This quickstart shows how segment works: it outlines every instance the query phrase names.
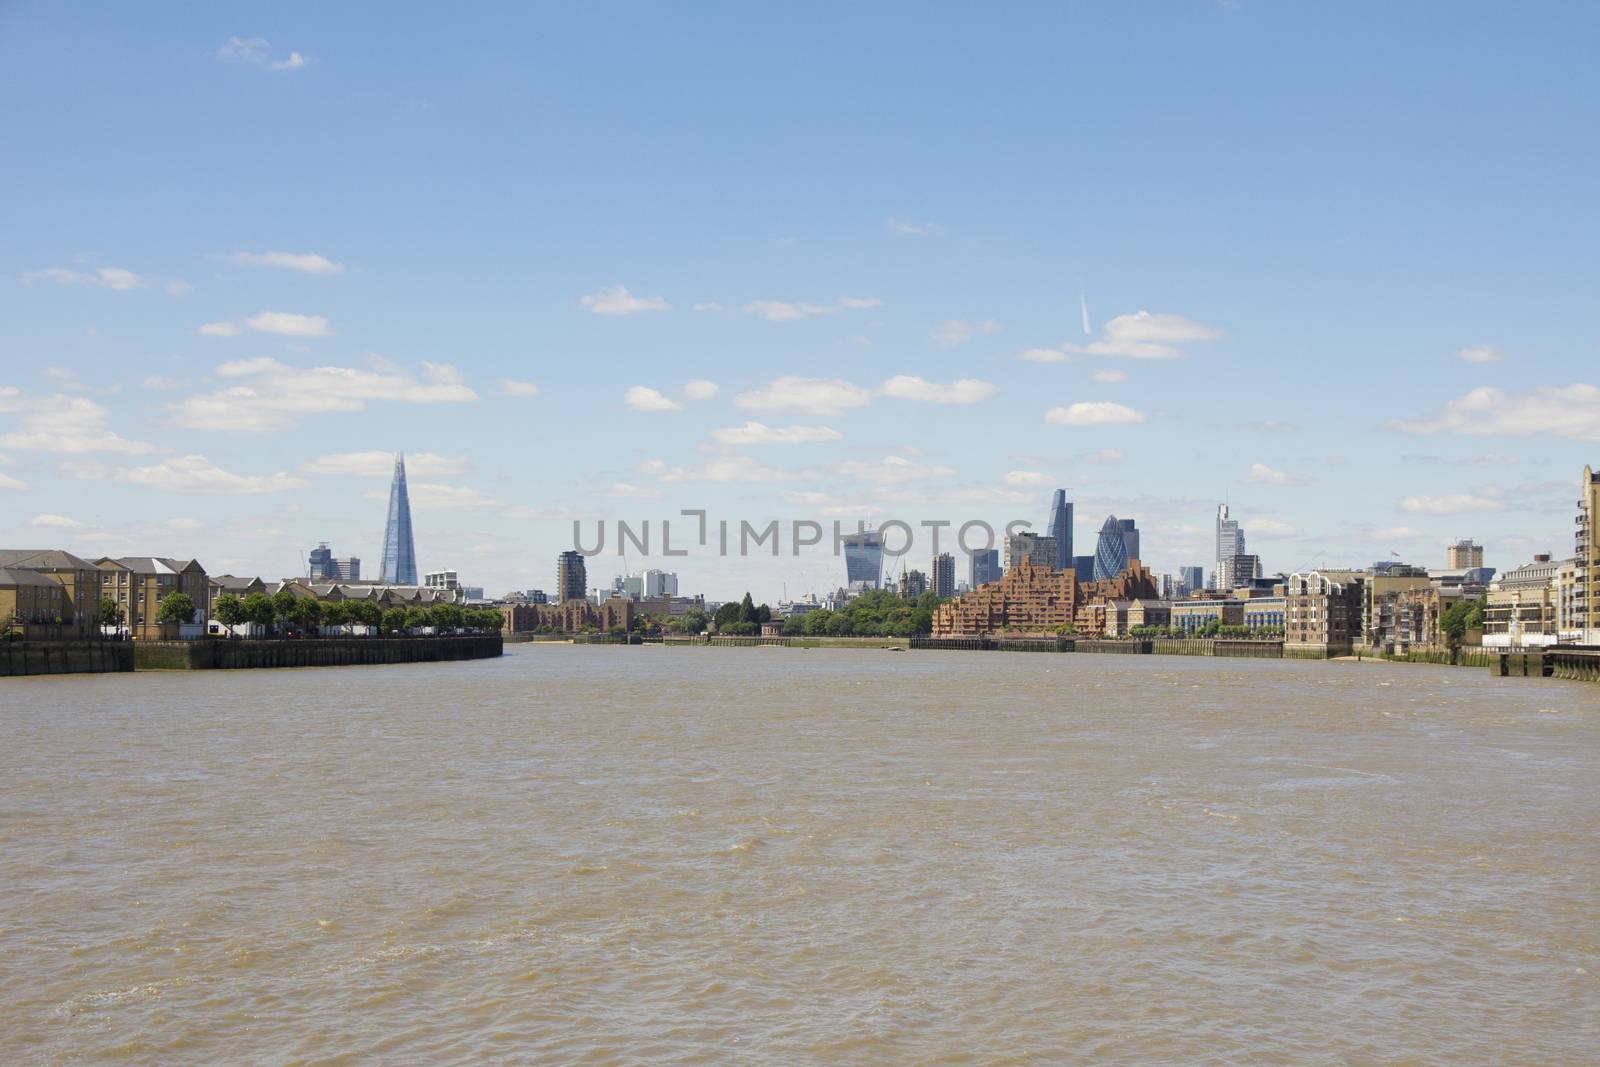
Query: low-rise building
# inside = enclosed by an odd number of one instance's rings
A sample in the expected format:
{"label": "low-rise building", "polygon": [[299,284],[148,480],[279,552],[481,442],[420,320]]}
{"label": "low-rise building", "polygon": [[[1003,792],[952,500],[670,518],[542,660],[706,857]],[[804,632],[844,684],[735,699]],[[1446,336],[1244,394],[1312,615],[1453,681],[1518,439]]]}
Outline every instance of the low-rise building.
{"label": "low-rise building", "polygon": [[63,550],[55,549],[0,549],[0,568],[23,570],[51,578],[63,589],[61,617],[63,635],[77,637],[96,635],[99,631],[100,602],[102,595],[99,571],[95,564]]}
{"label": "low-rise building", "polygon": [[24,637],[60,637],[64,630],[71,628],[73,610],[66,587],[49,575],[23,568],[0,568],[0,636],[20,634]]}
{"label": "low-rise building", "polygon": [[[159,557],[101,557],[94,565],[99,569],[102,595],[115,600],[124,612],[127,631],[134,640],[165,640],[206,636],[210,614],[211,597],[207,575],[198,561]],[[180,592],[190,597],[195,609],[189,621],[174,624],[160,622],[160,605],[167,596]]]}
{"label": "low-rise building", "polygon": [[1186,600],[1173,602],[1170,613],[1170,626],[1189,634],[1213,624],[1241,627],[1244,623],[1244,603],[1233,597],[1194,597]]}
{"label": "low-rise building", "polygon": [[1320,655],[1348,655],[1353,649],[1362,607],[1361,585],[1359,581],[1338,581],[1318,571],[1291,573],[1284,582],[1285,620],[1283,628],[1285,653],[1314,653]]}
{"label": "low-rise building", "polygon": [[1512,569],[1491,582],[1485,595],[1483,645],[1490,648],[1517,648],[1540,647],[1558,643],[1561,636],[1561,581],[1563,566],[1576,561],[1553,561],[1548,554],[1539,554],[1532,562]]}

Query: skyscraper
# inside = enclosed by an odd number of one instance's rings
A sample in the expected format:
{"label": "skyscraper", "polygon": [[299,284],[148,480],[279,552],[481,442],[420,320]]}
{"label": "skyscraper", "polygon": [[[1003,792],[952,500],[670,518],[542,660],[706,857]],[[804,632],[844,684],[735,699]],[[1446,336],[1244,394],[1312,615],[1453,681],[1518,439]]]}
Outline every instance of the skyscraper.
{"label": "skyscraper", "polygon": [[1065,489],[1056,489],[1053,494],[1046,524],[1049,535],[1055,539],[1056,555],[1053,565],[1056,570],[1066,570],[1072,568],[1073,552],[1073,504],[1065,499]]}
{"label": "skyscraper", "polygon": [[1204,566],[1185,566],[1179,568],[1179,580],[1185,594],[1204,588]]}
{"label": "skyscraper", "polygon": [[1054,569],[1057,559],[1057,547],[1053,537],[1034,533],[1030,531],[1022,531],[1006,537],[1006,566],[1008,570],[1016,566],[1019,561],[1025,558],[1035,567]]}
{"label": "skyscraper", "polygon": [[941,553],[934,556],[932,562],[932,590],[939,598],[949,598],[955,594],[955,566],[953,556],[949,553]]}
{"label": "skyscraper", "polygon": [[559,604],[571,600],[584,600],[587,594],[586,565],[584,557],[579,551],[569,550],[561,553],[558,558],[557,589],[556,597]]}
{"label": "skyscraper", "polygon": [[1482,545],[1470,539],[1463,539],[1446,547],[1446,569],[1467,569],[1483,567],[1484,554]]}
{"label": "skyscraper", "polygon": [[416,585],[418,579],[410,509],[403,453],[397,453],[389,501],[383,551],[379,579],[382,583],[400,585]]}
{"label": "skyscraper", "polygon": [[881,536],[876,530],[866,529],[841,537],[844,549],[848,583],[853,586],[863,582],[869,588],[878,588],[881,584],[883,550]]}
{"label": "skyscraper", "polygon": [[1247,554],[1244,532],[1238,522],[1230,518],[1228,505],[1224,503],[1218,507],[1216,522],[1215,564],[1214,579],[1217,589],[1231,588],[1232,571],[1231,562],[1235,557]]}
{"label": "skyscraper", "polygon": [[972,550],[970,554],[969,586],[975,589],[983,585],[999,580],[1002,576],[998,548]]}
{"label": "skyscraper", "polygon": [[1091,555],[1075,555],[1072,560],[1074,574],[1077,581],[1083,583],[1094,580],[1094,571],[1095,557]]}
{"label": "skyscraper", "polygon": [[1140,531],[1136,528],[1135,519],[1120,520],[1125,543],[1127,560],[1143,560],[1140,550]]}
{"label": "skyscraper", "polygon": [[1118,577],[1128,566],[1127,541],[1123,524],[1115,515],[1109,515],[1100,529],[1096,549],[1093,575],[1095,580],[1104,580]]}

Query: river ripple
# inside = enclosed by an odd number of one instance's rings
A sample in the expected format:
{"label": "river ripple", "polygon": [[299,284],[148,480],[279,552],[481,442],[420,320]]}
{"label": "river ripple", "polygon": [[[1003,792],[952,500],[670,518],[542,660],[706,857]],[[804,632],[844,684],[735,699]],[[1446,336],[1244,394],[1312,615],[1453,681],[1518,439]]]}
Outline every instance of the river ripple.
{"label": "river ripple", "polygon": [[388,667],[26,679],[0,681],[0,1063],[761,1063],[1592,1064],[1600,1037],[1600,688],[1435,667],[1072,655],[514,646],[500,661]]}

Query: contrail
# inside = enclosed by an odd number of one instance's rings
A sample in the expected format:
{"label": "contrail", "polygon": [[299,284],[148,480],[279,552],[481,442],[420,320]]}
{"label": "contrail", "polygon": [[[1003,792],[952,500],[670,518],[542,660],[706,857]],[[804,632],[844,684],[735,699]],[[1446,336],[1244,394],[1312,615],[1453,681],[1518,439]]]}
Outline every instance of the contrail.
{"label": "contrail", "polygon": [[1087,308],[1086,294],[1080,289],[1080,302],[1082,317],[1082,325],[1085,336],[1092,336],[1092,329],[1088,307]]}

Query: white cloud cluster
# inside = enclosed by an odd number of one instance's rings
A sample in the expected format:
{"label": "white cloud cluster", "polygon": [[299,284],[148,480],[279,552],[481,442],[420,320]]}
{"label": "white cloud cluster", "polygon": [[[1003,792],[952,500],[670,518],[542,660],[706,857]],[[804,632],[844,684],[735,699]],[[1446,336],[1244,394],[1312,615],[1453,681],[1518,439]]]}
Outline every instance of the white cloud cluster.
{"label": "white cloud cluster", "polygon": [[536,384],[529,382],[502,378],[496,380],[497,388],[501,395],[522,398],[533,397],[539,395],[539,390]]}
{"label": "white cloud cluster", "polygon": [[[255,332],[302,339],[329,337],[331,332],[327,318],[323,316],[284,312],[264,311],[243,320],[243,326]],[[230,321],[204,323],[195,330],[198,335],[217,337],[235,337],[243,332],[241,325]]]}
{"label": "white cloud cluster", "polygon": [[838,431],[826,426],[803,426],[771,427],[756,421],[747,421],[741,426],[717,429],[711,432],[712,438],[720,444],[731,446],[780,445],[815,443],[839,440],[842,436]]}
{"label": "white cloud cluster", "polygon": [[645,297],[636,297],[624,285],[604,288],[579,299],[580,306],[596,314],[608,316],[629,316],[645,312],[669,310],[670,306],[661,296]]}
{"label": "white cloud cluster", "polygon": [[276,60],[272,58],[269,42],[261,37],[243,38],[232,36],[217,51],[218,58],[240,62],[274,71],[285,71],[303,69],[310,61],[297,51],[291,51],[287,57]]}
{"label": "white cloud cluster", "polygon": [[1500,350],[1491,345],[1476,345],[1462,348],[1456,352],[1456,358],[1464,362],[1481,365],[1500,362],[1502,358]]}
{"label": "white cloud cluster", "polygon": [[832,304],[771,299],[753,300],[735,308],[713,301],[696,303],[692,309],[698,312],[712,312],[724,314],[748,314],[774,322],[788,322],[823,316],[846,310],[866,310],[882,307],[882,299],[871,297],[840,296]]}
{"label": "white cloud cluster", "polygon": [[1050,484],[1053,480],[1050,476],[1042,472],[1022,470],[1013,470],[1006,473],[1004,477],[1005,484],[1011,486],[1042,486]]}
{"label": "white cloud cluster", "polygon": [[1182,345],[1221,337],[1221,331],[1175,314],[1142,311],[1118,316],[1104,323],[1100,339],[1084,344],[1064,343],[1059,347],[1063,352],[1097,356],[1115,356],[1139,359],[1173,359],[1183,355]]}
{"label": "white cloud cluster", "polygon": [[[144,454],[153,450],[153,446],[143,442],[127,440],[108,429],[109,413],[105,407],[82,396],[56,395],[42,398],[27,405],[12,432],[0,436],[0,447],[74,455],[101,453]],[[15,404],[7,403],[6,391],[0,391],[0,410],[16,409]],[[12,397],[20,396],[11,388]]]}
{"label": "white cloud cluster", "polygon": [[1405,498],[1401,503],[1402,510],[1412,514],[1451,515],[1478,512],[1500,511],[1506,509],[1503,502],[1486,491],[1448,494],[1433,496],[1413,496]]}
{"label": "white cloud cluster", "polygon": [[894,217],[889,217],[885,223],[885,229],[894,234],[905,236],[935,236],[943,233],[943,228],[938,222],[922,222]]}
{"label": "white cloud cluster", "polygon": [[681,410],[682,406],[679,402],[673,400],[655,388],[639,385],[627,389],[624,394],[624,403],[632,410],[646,412],[660,412]]}
{"label": "white cloud cluster", "polygon": [[[325,475],[338,475],[387,478],[393,474],[395,457],[393,452],[379,450],[327,454],[301,464],[297,469],[303,473]],[[408,476],[433,477],[460,474],[470,469],[470,463],[464,458],[449,457],[427,452],[407,454],[405,460]]]}
{"label": "white cloud cluster", "polygon": [[53,267],[22,274],[24,284],[32,284],[39,281],[47,281],[63,285],[89,285],[116,291],[129,291],[143,287],[147,282],[137,274],[122,268],[104,267],[91,271],[81,271],[58,267]]}
{"label": "white cloud cluster", "polygon": [[739,394],[734,401],[735,405],[746,410],[772,412],[791,411],[815,415],[839,415],[849,410],[868,406],[872,396],[868,390],[838,378],[810,378],[798,376],[783,376],[758,389]]}
{"label": "white cloud cluster", "polygon": [[1056,425],[1081,426],[1127,425],[1145,422],[1144,414],[1122,404],[1103,402],[1079,402],[1066,406],[1051,407],[1045,414],[1045,421]]}
{"label": "white cloud cluster", "polygon": [[[410,483],[407,491],[414,507],[427,511],[464,510],[490,510],[504,507],[504,502],[489,494],[474,488],[452,484]],[[388,489],[368,491],[365,498],[376,501],[387,501]]]}
{"label": "white cloud cluster", "polygon": [[1524,436],[1549,435],[1587,442],[1600,442],[1600,388],[1583,382],[1561,387],[1542,387],[1521,395],[1511,395],[1499,388],[1482,386],[1450,401],[1436,416],[1425,420],[1391,422],[1390,427],[1412,434],[1431,435],[1446,432],[1475,436]]}
{"label": "white cloud cluster", "polygon": [[318,275],[332,275],[342,273],[345,269],[342,265],[314,252],[296,253],[269,251],[257,253],[237,251],[228,255],[228,260],[236,265],[268,267]]}
{"label": "white cloud cluster", "polygon": [[992,383],[973,378],[959,379],[947,384],[928,381],[917,376],[899,375],[886,380],[880,388],[882,394],[889,397],[943,404],[972,404],[986,399],[998,392],[998,387]]}
{"label": "white cloud cluster", "polygon": [[946,347],[954,347],[965,343],[975,336],[993,334],[999,330],[999,324],[993,320],[971,321],[951,319],[940,323],[930,332],[929,339],[935,344]]}
{"label": "white cloud cluster", "polygon": [[1298,479],[1287,473],[1258,462],[1251,465],[1248,481],[1258,484],[1281,486],[1288,486],[1298,484]]}
{"label": "white cloud cluster", "polygon": [[169,458],[148,466],[115,468],[100,464],[86,463],[67,464],[63,467],[76,478],[95,481],[111,480],[119,483],[166,491],[203,494],[253,494],[277,492],[305,488],[309,483],[304,479],[282,472],[258,476],[238,475],[222,469],[202,455],[192,454]]}
{"label": "white cloud cluster", "polygon": [[691,482],[727,483],[773,483],[812,477],[808,472],[787,472],[768,467],[750,456],[730,455],[713,458],[698,468],[670,467],[660,460],[647,461],[639,467],[642,473],[668,483]]}
{"label": "white cloud cluster", "polygon": [[890,455],[878,460],[847,460],[834,465],[833,470],[854,482],[886,486],[938,477],[943,479],[952,476],[956,473],[951,467],[922,464],[900,455]]}
{"label": "white cloud cluster", "polygon": [[695,379],[686,383],[683,388],[683,394],[689,399],[695,401],[702,401],[711,399],[719,394],[720,388],[717,383],[703,379]]}
{"label": "white cloud cluster", "polygon": [[463,383],[459,372],[449,364],[423,363],[420,377],[383,362],[370,369],[331,366],[293,367],[268,357],[222,363],[215,374],[233,384],[224,389],[183,399],[174,406],[177,424],[190,429],[268,432],[293,426],[305,415],[360,411],[371,401],[423,404],[456,403],[477,400],[477,394]]}

